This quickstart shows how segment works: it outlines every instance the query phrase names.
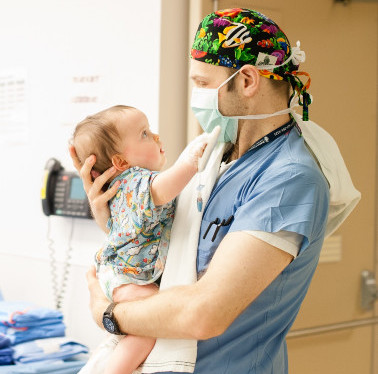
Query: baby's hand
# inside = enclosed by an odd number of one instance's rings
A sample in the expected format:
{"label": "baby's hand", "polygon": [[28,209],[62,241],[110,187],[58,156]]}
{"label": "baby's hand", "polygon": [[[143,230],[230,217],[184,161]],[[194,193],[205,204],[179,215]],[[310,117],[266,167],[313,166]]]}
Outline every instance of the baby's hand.
{"label": "baby's hand", "polygon": [[183,151],[176,162],[181,163],[186,163],[189,167],[193,167],[197,172],[198,168],[198,160],[203,154],[208,142],[209,134],[203,133],[190,142]]}
{"label": "baby's hand", "polygon": [[200,172],[203,171],[216,144],[221,130],[219,126],[216,126],[211,133],[204,133],[197,137],[187,146],[179,157],[178,162],[185,162],[189,164],[195,168],[195,170]]}

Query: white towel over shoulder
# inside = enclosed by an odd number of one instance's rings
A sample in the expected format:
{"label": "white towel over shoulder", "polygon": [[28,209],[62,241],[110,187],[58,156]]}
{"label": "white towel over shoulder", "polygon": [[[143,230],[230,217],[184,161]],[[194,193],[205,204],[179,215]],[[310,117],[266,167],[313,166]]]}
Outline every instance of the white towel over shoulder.
{"label": "white towel over shoulder", "polygon": [[[160,287],[163,290],[175,286],[193,284],[197,279],[196,264],[198,241],[202,216],[202,212],[199,212],[197,208],[197,189],[199,182],[199,178],[204,187],[201,191],[204,208],[217,178],[219,168],[223,154],[224,144],[218,144],[215,148],[204,171],[196,175],[181,193],[178,199],[176,207],[175,218],[172,226],[171,235],[167,260]],[[167,371],[193,373],[197,354],[197,340],[157,339],[157,340],[154,348],[140,369],[141,373],[153,373],[157,371]]]}
{"label": "white towel over shoulder", "polygon": [[361,198],[361,194],[354,186],[347,168],[337,145],[335,141],[329,133],[312,121],[308,121],[300,124],[304,139],[306,143],[312,151],[319,163],[322,171],[328,181],[330,188],[330,206],[325,236],[328,237],[342,224],[355,207]]}

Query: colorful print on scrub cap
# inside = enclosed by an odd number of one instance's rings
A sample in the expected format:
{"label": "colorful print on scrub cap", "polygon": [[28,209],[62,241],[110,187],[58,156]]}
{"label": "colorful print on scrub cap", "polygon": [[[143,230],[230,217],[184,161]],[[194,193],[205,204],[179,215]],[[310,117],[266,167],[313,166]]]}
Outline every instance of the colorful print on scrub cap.
{"label": "colorful print on scrub cap", "polygon": [[[285,34],[276,23],[257,11],[243,8],[235,8],[216,11],[206,16],[199,25],[191,51],[191,58],[196,60],[215,65],[238,69],[247,63],[256,66],[259,70],[260,75],[270,79],[289,81],[294,91],[290,101],[296,92],[299,98],[299,103],[303,108],[303,120],[308,120],[308,106],[311,102],[311,98],[307,91],[310,84],[310,78],[308,73],[298,71],[299,63],[304,61],[305,55],[298,42],[296,47],[291,47],[288,39]],[[304,75],[309,77],[304,85],[298,75]]]}

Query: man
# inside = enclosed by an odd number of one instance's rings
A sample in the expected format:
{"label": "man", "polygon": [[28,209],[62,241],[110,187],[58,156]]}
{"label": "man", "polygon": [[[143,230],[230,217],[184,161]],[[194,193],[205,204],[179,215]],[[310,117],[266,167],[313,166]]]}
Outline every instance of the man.
{"label": "man", "polygon": [[[201,22],[193,44],[190,76],[194,84],[192,107],[202,127],[207,131],[220,124],[222,140],[230,144],[224,156],[219,178],[204,209],[198,246],[197,261],[198,281],[190,285],[170,288],[144,300],[114,305],[112,318],[122,333],[163,338],[199,339],[195,373],[288,373],[285,337],[295,319],[316,267],[325,232],[329,202],[329,190],[327,182],[305,145],[298,126],[289,114],[288,103],[290,85],[299,96],[306,120],[309,97],[297,71],[301,54],[297,47],[294,54],[285,35],[274,22],[255,11],[237,8],[211,13]],[[104,193],[100,189],[114,171],[109,170],[92,182],[90,173],[95,157],[88,159],[82,167],[71,150],[75,165],[79,169],[97,222],[103,228],[109,215],[107,202],[117,191],[113,188]],[[91,308],[94,319],[101,327],[104,312],[110,304],[102,293],[92,268],[87,277],[91,296]]]}

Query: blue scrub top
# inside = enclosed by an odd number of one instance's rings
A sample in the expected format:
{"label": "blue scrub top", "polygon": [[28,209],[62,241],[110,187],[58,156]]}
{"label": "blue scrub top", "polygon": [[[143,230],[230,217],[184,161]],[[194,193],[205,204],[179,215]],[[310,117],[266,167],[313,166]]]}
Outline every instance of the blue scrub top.
{"label": "blue scrub top", "polygon": [[[257,374],[288,373],[287,351],[285,337],[295,319],[308,288],[316,267],[323,242],[328,213],[329,199],[329,191],[327,182],[305,145],[302,137],[293,129],[290,133],[280,137],[260,148],[246,153],[219,179],[205,208],[202,222],[198,248],[197,267],[198,273],[206,269],[220,242],[227,233],[248,230],[259,230],[269,232],[277,232],[281,230],[296,232],[304,237],[298,256],[291,263],[229,327],[222,335],[208,340],[198,342],[198,353],[195,374]],[[213,224],[204,240],[203,236],[210,222],[218,218],[227,220],[231,215],[234,217],[230,225],[221,227],[214,242],[211,241],[215,228]]]}

